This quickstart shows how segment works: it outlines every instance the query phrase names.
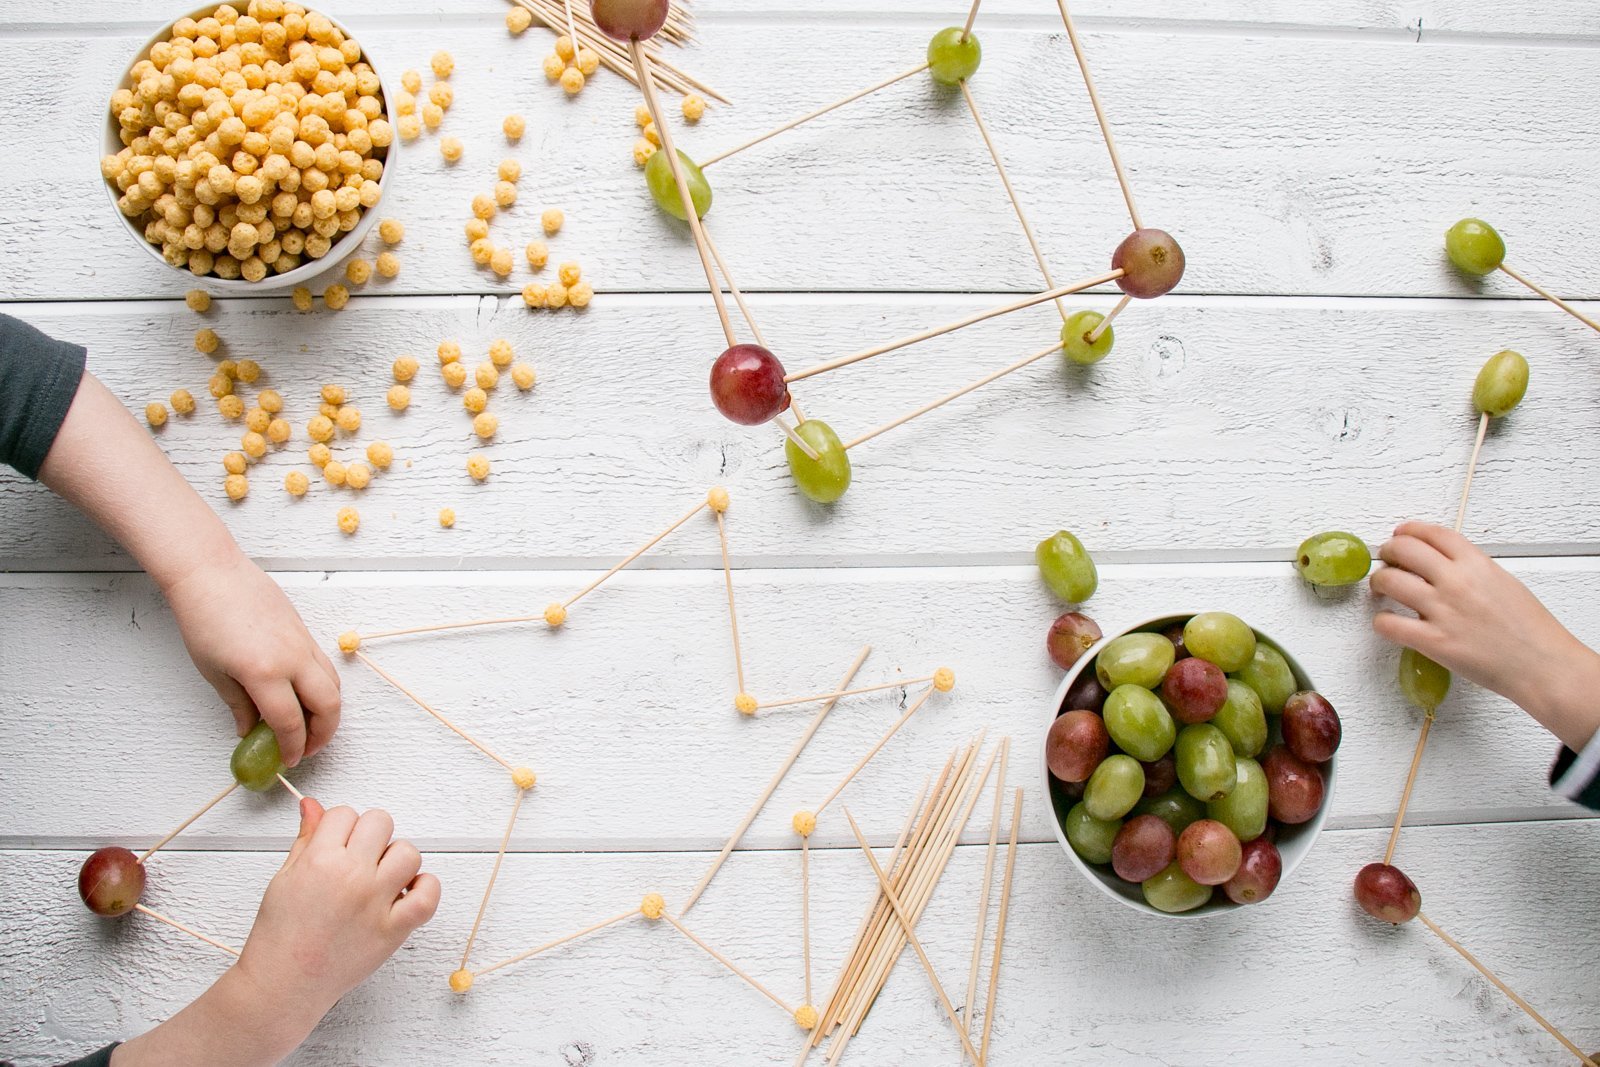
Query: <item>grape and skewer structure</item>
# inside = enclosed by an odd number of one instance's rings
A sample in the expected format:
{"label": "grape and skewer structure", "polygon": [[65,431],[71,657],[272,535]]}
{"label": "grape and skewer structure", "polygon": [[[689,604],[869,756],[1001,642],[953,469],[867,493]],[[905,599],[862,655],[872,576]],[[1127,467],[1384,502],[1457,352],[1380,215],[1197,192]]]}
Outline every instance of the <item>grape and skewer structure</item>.
{"label": "grape and skewer structure", "polygon": [[1445,245],[1448,258],[1459,271],[1472,277],[1482,277],[1498,270],[1555,305],[1593,330],[1600,332],[1600,323],[1580,312],[1566,301],[1556,296],[1504,262],[1507,248],[1501,235],[1488,223],[1476,218],[1465,218],[1456,223],[1446,232]]}

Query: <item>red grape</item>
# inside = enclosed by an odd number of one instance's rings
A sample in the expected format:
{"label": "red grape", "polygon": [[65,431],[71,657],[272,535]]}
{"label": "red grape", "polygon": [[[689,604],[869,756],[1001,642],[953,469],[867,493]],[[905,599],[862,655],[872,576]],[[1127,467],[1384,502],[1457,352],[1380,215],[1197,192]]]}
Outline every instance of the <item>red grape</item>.
{"label": "red grape", "polygon": [[1410,878],[1395,866],[1379,863],[1371,863],[1362,868],[1355,877],[1354,892],[1358,903],[1368,914],[1381,921],[1397,925],[1409,921],[1419,913],[1421,905],[1420,892]]}
{"label": "red grape", "polygon": [[1226,702],[1229,692],[1226,675],[1214,664],[1202,659],[1191,657],[1177,661],[1162,681],[1161,692],[1174,718],[1186,725],[1209,721]]}
{"label": "red grape", "polygon": [[1053,622],[1047,637],[1047,650],[1054,663],[1063,670],[1070,669],[1087,650],[1102,637],[1101,628],[1089,617],[1077,612],[1070,612],[1061,615]]}
{"label": "red grape", "polygon": [[1298,757],[1311,763],[1323,763],[1329,760],[1339,747],[1342,735],[1341,721],[1335,709],[1324,697],[1312,690],[1293,694],[1285,704],[1282,719],[1282,731],[1284,744]]}
{"label": "red grape", "polygon": [[1162,633],[1174,644],[1175,660],[1182,660],[1189,657],[1184,638],[1184,623],[1180,622],[1166,628]]}
{"label": "red grape", "polygon": [[1110,693],[1099,683],[1095,670],[1085,668],[1069,687],[1065,697],[1063,706],[1069,709],[1087,709],[1098,713],[1103,707]]}
{"label": "red grape", "polygon": [[1171,827],[1159,817],[1147,814],[1133,817],[1124,824],[1113,842],[1111,863],[1117,875],[1130,882],[1141,883],[1164,869],[1174,860],[1177,839]]}
{"label": "red grape", "polygon": [[1213,886],[1224,884],[1237,873],[1242,861],[1242,847],[1237,837],[1221,822],[1210,819],[1200,819],[1189,825],[1177,839],[1177,860],[1183,872],[1199,884]]}
{"label": "red grape", "polygon": [[664,25],[669,13],[669,0],[591,0],[591,15],[597,27],[609,36],[623,42],[650,38]]}
{"label": "red grape", "polygon": [[771,352],[761,346],[746,343],[734,345],[722,353],[713,364],[710,375],[710,388],[713,400],[719,411],[730,420],[745,425],[756,425],[768,422],[790,406],[791,399],[784,377],[784,367]]}
{"label": "red grape", "polygon": [[79,893],[87,907],[98,916],[115,917],[131,912],[139,900],[145,885],[146,874],[145,869],[134,854],[126,848],[111,846],[96,851],[87,858],[80,871],[78,882]]}
{"label": "red grape", "polygon": [[1241,861],[1238,871],[1222,886],[1225,896],[1238,905],[1259,903],[1269,897],[1278,885],[1282,872],[1282,858],[1276,846],[1264,838],[1259,838],[1243,844]]}
{"label": "red grape", "polygon": [[1314,817],[1322,805],[1325,789],[1323,776],[1319,767],[1298,757],[1281,743],[1270,749],[1261,762],[1268,781],[1269,797],[1269,813],[1273,819],[1289,824],[1303,823]]}
{"label": "red grape", "polygon": [[1127,295],[1142,299],[1154,298],[1172,290],[1182,278],[1185,266],[1185,258],[1181,248],[1168,232],[1152,228],[1144,228],[1135,231],[1122,241],[1113,254],[1110,267],[1125,272],[1115,282]]}
{"label": "red grape", "polygon": [[1052,774],[1063,781],[1076,782],[1086,781],[1107,755],[1110,743],[1108,732],[1100,716],[1088,710],[1072,710],[1058,717],[1052,724],[1047,734],[1046,745],[1047,763]]}
{"label": "red grape", "polygon": [[1145,774],[1145,785],[1144,796],[1148,798],[1163,795],[1178,784],[1175,756],[1170,752],[1155,761],[1142,763]]}

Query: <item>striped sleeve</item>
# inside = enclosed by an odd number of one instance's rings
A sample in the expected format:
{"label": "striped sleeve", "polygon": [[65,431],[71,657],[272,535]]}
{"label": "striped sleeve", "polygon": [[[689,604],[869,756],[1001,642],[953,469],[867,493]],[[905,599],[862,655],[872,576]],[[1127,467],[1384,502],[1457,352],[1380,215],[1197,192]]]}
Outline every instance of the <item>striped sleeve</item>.
{"label": "striped sleeve", "polygon": [[1568,799],[1593,809],[1600,810],[1600,732],[1597,732],[1580,753],[1564,748],[1551,768],[1550,781],[1554,791]]}

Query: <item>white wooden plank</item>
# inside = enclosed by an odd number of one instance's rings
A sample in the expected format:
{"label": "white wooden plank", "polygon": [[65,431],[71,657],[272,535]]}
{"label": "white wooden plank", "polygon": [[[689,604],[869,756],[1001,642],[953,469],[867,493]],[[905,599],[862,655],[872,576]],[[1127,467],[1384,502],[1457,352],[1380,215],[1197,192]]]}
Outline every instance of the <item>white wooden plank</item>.
{"label": "white wooden plank", "polygon": [[[1330,831],[1275,899],[1256,909],[1198,924],[1153,920],[1108,901],[1084,884],[1054,843],[1021,849],[993,1034],[994,1063],[1450,1063],[1555,1064],[1566,1062],[1559,1047],[1418,924],[1390,930],[1361,915],[1348,898],[1349,879],[1384,846],[1380,831]],[[490,858],[455,854],[427,858],[447,886],[440,915],[365,986],[345,998],[292,1063],[406,1062],[674,1064],[790,1061],[799,1033],[782,1014],[665,928],[639,920],[479,982],[464,999],[447,990]],[[43,851],[0,853],[10,891],[0,897],[0,986],[8,1006],[0,1037],[20,1067],[47,1064],[145,1028],[197,994],[225,962],[217,952],[143,921],[100,921],[80,907],[71,888],[81,853]],[[1422,887],[1428,912],[1586,1048],[1600,1043],[1589,993],[1600,932],[1586,919],[1600,904],[1595,858],[1600,822],[1555,825],[1429,828],[1409,835],[1401,859]],[[509,856],[482,937],[482,959],[497,958],[630,906],[648,889],[680,893],[698,874],[705,855]],[[737,856],[691,919],[693,929],[789,998],[800,995],[797,859],[789,852]],[[172,853],[153,874],[150,899],[204,929],[239,941],[278,857],[261,853]],[[896,1065],[956,1061],[958,1050],[920,968],[906,955],[844,1062]],[[812,901],[819,983],[830,981],[872,884],[858,852],[815,852]],[[946,984],[959,993],[964,979],[984,850],[961,848],[918,931]],[[886,836],[896,819],[886,812],[871,821]]]}
{"label": "white wooden plank", "polygon": [[[734,675],[720,574],[702,571],[625,573],[577,606],[560,633],[538,625],[372,642],[370,655],[460,725],[541,776],[515,837],[520,847],[548,849],[719,848],[812,715],[804,706],[744,719],[733,710]],[[30,638],[0,644],[0,750],[12,754],[3,844],[84,845],[152,842],[225,785],[233,722],[187,661],[169,615],[143,579],[130,576],[11,576],[0,587],[0,614]],[[958,685],[912,720],[844,796],[863,811],[888,811],[952,748],[981,729],[1015,738],[1015,777],[1030,793],[1029,841],[1052,838],[1039,790],[1039,752],[1060,674],[1043,655],[1042,635],[1057,611],[1030,567],[801,572],[741,570],[736,581],[750,690],[766,701],[829,691],[863,643],[876,646],[860,684],[929,675],[940,664],[954,668]],[[1280,565],[1108,566],[1090,610],[1107,629],[1182,610],[1232,609],[1293,651],[1346,719],[1346,731],[1332,814],[1337,826],[1389,825],[1418,724],[1394,687],[1396,653],[1371,634],[1365,592],[1322,601]],[[384,806],[429,847],[492,847],[503,827],[512,793],[507,774],[356,663],[344,665],[344,724],[334,746],[294,776],[300,787],[328,801]],[[1408,817],[1419,823],[1565,817],[1582,811],[1549,792],[1545,773],[1558,747],[1539,726],[1505,701],[1462,682],[1436,727]],[[583,574],[292,575],[282,580],[313,631],[332,645],[335,633],[528,613],[583,584]],[[905,696],[894,691],[854,699],[834,711],[745,840],[752,847],[787,847],[792,812],[814,807],[899,714]],[[1600,564],[1565,561],[1514,561],[1513,568],[1589,644],[1600,642]],[[232,798],[194,826],[184,841],[222,848],[292,837],[294,806],[284,793]],[[837,816],[819,829],[820,843],[849,841]]]}
{"label": "white wooden plank", "polygon": [[[1573,220],[1587,211],[1600,138],[1585,120],[1600,74],[1586,50],[1518,42],[1461,49],[1418,47],[1409,38],[1180,33],[1089,27],[1084,36],[1147,222],[1174,230],[1189,251],[1188,292],[1447,295],[1464,291],[1441,257],[1440,233],[1461,214],[1485,214],[1506,230],[1514,262],[1573,296],[1600,292],[1600,271]],[[781,290],[1038,289],[1038,274],[974,128],[958,105],[918,80],[712,170],[718,192],[711,227],[745,288]],[[470,262],[460,230],[472,195],[488,187],[493,163],[506,153],[499,121],[511,109],[530,115],[533,131],[515,153],[528,168],[521,206],[498,225],[498,239],[517,248],[535,234],[534,213],[556,202],[569,214],[556,254],[582,260],[601,290],[699,289],[702,278],[684,232],[651,205],[629,156],[636,91],[617,77],[600,78],[576,101],[565,101],[535,70],[543,45],[510,38],[492,17],[451,28],[457,100],[446,127],[468,143],[466,162],[446,167],[431,137],[401,157],[391,212],[411,227],[401,278],[373,289],[396,292],[517,292]],[[185,282],[132,245],[106,202],[94,167],[110,76],[59,82],[52,68],[118,71],[141,39],[133,32],[93,37],[16,36],[0,40],[0,64],[19,73],[14,143],[75,145],[73,168],[22,168],[0,211],[0,261],[9,298],[172,296]],[[1070,278],[1100,270],[1129,226],[1063,34],[1047,20],[987,30],[987,66],[974,84],[1057,274]],[[737,101],[682,137],[686,150],[705,156],[921,58],[929,31],[914,20],[809,26],[736,18],[706,29],[706,53],[684,60]],[[439,39],[376,24],[361,34],[381,61],[420,67]]]}

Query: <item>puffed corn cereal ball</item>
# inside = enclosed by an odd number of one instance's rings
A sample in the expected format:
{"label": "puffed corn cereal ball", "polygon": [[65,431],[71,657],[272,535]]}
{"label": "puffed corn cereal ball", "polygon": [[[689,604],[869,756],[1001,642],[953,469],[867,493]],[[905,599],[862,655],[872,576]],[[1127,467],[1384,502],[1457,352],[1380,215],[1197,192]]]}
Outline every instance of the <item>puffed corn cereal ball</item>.
{"label": "puffed corn cereal ball", "polygon": [[652,920],[658,920],[663,916],[665,906],[664,899],[660,894],[652,892],[645,895],[642,899],[640,909],[641,914],[646,918]]}
{"label": "puffed corn cereal ball", "polygon": [[458,361],[461,357],[461,349],[458,343],[452,340],[446,340],[440,342],[437,348],[437,353],[440,364],[445,365]]}
{"label": "puffed corn cereal ball", "polygon": [[467,411],[476,414],[484,411],[487,404],[487,396],[485,391],[481,388],[474,386],[466,391],[462,397],[462,403]]}
{"label": "puffed corn cereal ball", "polygon": [[489,476],[490,470],[489,460],[481,454],[474,454],[467,459],[466,466],[467,473],[475,480],[481,482]]}
{"label": "puffed corn cereal ball", "polygon": [[326,416],[320,414],[311,418],[307,423],[307,434],[314,442],[325,443],[332,439],[334,432],[334,422]]}
{"label": "puffed corn cereal ball", "polygon": [[250,431],[243,435],[241,439],[241,449],[251,458],[258,459],[265,455],[267,448],[266,440],[261,433]]}
{"label": "puffed corn cereal ball", "polygon": [[513,348],[506,339],[497,339],[490,344],[488,352],[492,366],[500,369],[510,365],[514,357]]}
{"label": "puffed corn cereal ball", "polygon": [[237,362],[234,369],[234,375],[238,381],[248,384],[252,384],[260,378],[262,371],[258,362],[251,359],[242,359]]}
{"label": "puffed corn cereal ball", "polygon": [[390,280],[399,274],[401,265],[399,257],[394,252],[384,251],[377,256],[375,262],[375,269],[378,275]]}
{"label": "puffed corn cereal ball", "polygon": [[230,394],[218,398],[218,411],[225,419],[232,420],[240,418],[244,412],[243,400],[236,395]]}
{"label": "puffed corn cereal ball", "polygon": [[515,182],[519,180],[522,174],[521,164],[515,159],[508,158],[501,161],[497,169],[497,175],[500,180],[507,182]]}
{"label": "puffed corn cereal ball", "polygon": [[441,50],[435,53],[430,60],[430,66],[435,76],[442,79],[450,77],[454,69],[454,61],[451,55],[446,51]]}
{"label": "puffed corn cereal ball", "polygon": [[429,89],[428,96],[430,102],[447,111],[453,103],[453,89],[446,83],[441,82],[435,84]]}
{"label": "puffed corn cereal ball", "polygon": [[514,35],[519,35],[528,29],[532,21],[532,15],[526,8],[514,7],[507,12],[506,19],[506,24],[509,32]]}
{"label": "puffed corn cereal ball", "polygon": [[364,462],[351,462],[346,467],[346,485],[351,488],[357,490],[365,489],[370,483],[372,478],[372,470]]}
{"label": "puffed corn cereal ball", "polygon": [[569,289],[567,295],[568,303],[575,308],[582,308],[588,306],[592,300],[594,293],[593,288],[586,282],[580,282]]}
{"label": "puffed corn cereal ball", "polygon": [[422,106],[421,111],[422,122],[429,129],[436,129],[442,124],[443,116],[443,109],[430,101]]}
{"label": "puffed corn cereal ball", "polygon": [[180,388],[171,394],[169,402],[174,412],[180,415],[188,415],[194,412],[196,408],[196,402],[190,390]]}
{"label": "puffed corn cereal ball", "polygon": [[461,968],[450,975],[449,984],[452,991],[464,994],[472,988],[474,977],[470,971]]}
{"label": "puffed corn cereal ball", "polygon": [[395,384],[387,391],[386,400],[389,407],[394,410],[399,411],[405,410],[410,406],[411,396],[409,387],[403,384]]}
{"label": "puffed corn cereal ball", "polygon": [[403,355],[395,360],[392,366],[392,372],[394,379],[398,382],[410,382],[415,376],[419,368],[419,363],[415,357],[408,355]]}
{"label": "puffed corn cereal ball", "polygon": [[446,507],[441,509],[439,513],[438,520],[441,527],[448,529],[454,527],[456,520],[456,514],[453,508]]}
{"label": "puffed corn cereal ball", "polygon": [[796,833],[803,837],[807,837],[816,829],[816,817],[814,813],[808,810],[798,810],[792,817],[792,827]]}
{"label": "puffed corn cereal ball", "polygon": [[498,417],[491,412],[483,412],[476,415],[473,421],[473,431],[481,439],[491,439],[498,430]]}
{"label": "puffed corn cereal ball", "polygon": [[386,244],[392,246],[401,242],[404,238],[405,228],[400,220],[392,218],[386,218],[379,223],[378,230],[380,239]]}
{"label": "puffed corn cereal ball", "polygon": [[499,372],[493,362],[482,362],[474,369],[474,376],[477,386],[485,390],[491,390],[497,387],[499,379]]}
{"label": "puffed corn cereal ball", "polygon": [[338,528],[347,535],[355,534],[360,524],[360,517],[356,508],[347,506],[339,509],[336,517]]}
{"label": "puffed corn cereal ball", "polygon": [[454,163],[462,158],[464,150],[463,143],[457,138],[448,136],[441,139],[440,144],[440,153],[446,161]]}
{"label": "puffed corn cereal ball", "polygon": [[949,692],[955,684],[955,677],[953,671],[945,666],[937,669],[933,677],[933,684],[935,689],[941,692]]}
{"label": "puffed corn cereal ball", "polygon": [[736,710],[745,715],[753,715],[758,708],[758,702],[752,694],[745,692],[736,694],[735,703]]}
{"label": "puffed corn cereal ball", "polygon": [[271,420],[271,415],[263,409],[258,407],[249,410],[245,416],[245,424],[248,430],[260,434],[264,434]]}
{"label": "puffed corn cereal ball", "polygon": [[365,451],[369,461],[374,467],[384,470],[388,469],[393,462],[394,450],[387,442],[381,440],[370,443]]}
{"label": "puffed corn cereal ball", "polygon": [[588,48],[580,48],[577,54],[576,61],[577,69],[586,77],[593,75],[598,69],[600,62],[600,55],[595,51]]}
{"label": "puffed corn cereal ball", "polygon": [[331,450],[327,444],[321,443],[314,443],[307,451],[309,461],[319,468],[325,468],[332,458]]}
{"label": "puffed corn cereal ball", "polygon": [[494,217],[499,208],[492,195],[484,193],[474,194],[470,206],[475,218],[486,221]]}
{"label": "puffed corn cereal ball", "polygon": [[467,374],[465,366],[459,362],[445,365],[441,370],[441,376],[448,387],[454,389],[460,388],[466,382]]}
{"label": "puffed corn cereal ball", "polygon": [[519,790],[526,790],[532,788],[536,783],[536,775],[529,767],[518,767],[513,770],[512,775],[514,783]]}
{"label": "puffed corn cereal ball", "polygon": [[187,291],[185,298],[186,305],[191,310],[198,313],[203,313],[209,310],[211,306],[211,297],[206,291],[198,289]]}
{"label": "puffed corn cereal ball", "polygon": [[652,122],[643,128],[642,132],[644,139],[654,146],[660,147],[662,140],[658,128],[654,122]]}
{"label": "puffed corn cereal ball", "polygon": [[500,277],[508,277],[514,269],[514,256],[509,248],[498,247],[492,252],[489,263],[491,270]]}
{"label": "puffed corn cereal ball", "polygon": [[347,279],[351,284],[361,285],[370,280],[373,270],[372,264],[367,260],[360,258],[354,258],[347,263],[345,273]]}
{"label": "puffed corn cereal ball", "polygon": [[564,223],[564,211],[553,208],[544,211],[541,215],[541,225],[545,233],[552,236],[561,230]]}
{"label": "puffed corn cereal ball", "polygon": [[347,405],[340,408],[334,421],[339,429],[347,433],[355,433],[360,427],[362,418],[359,409],[353,406]]}
{"label": "puffed corn cereal ball", "polygon": [[493,196],[496,204],[502,208],[508,208],[516,203],[517,195],[516,186],[509,180],[499,180],[494,187]]}
{"label": "puffed corn cereal ball", "polygon": [[469,247],[470,254],[474,262],[480,266],[487,266],[494,256],[495,245],[486,237],[473,241]]}
{"label": "puffed corn cereal ball", "polygon": [[565,286],[557,284],[547,287],[545,301],[546,308],[559,309],[567,304],[569,295]]}
{"label": "puffed corn cereal ball", "polygon": [[319,404],[319,413],[330,420],[336,420],[341,405],[324,401]]}
{"label": "puffed corn cereal ball", "polygon": [[216,365],[216,373],[224,376],[230,379],[236,379],[238,366],[237,361],[226,359]]}
{"label": "puffed corn cereal ball", "polygon": [[553,82],[560,79],[566,68],[565,62],[559,54],[551,53],[544,58],[542,65],[543,71],[548,80]]}
{"label": "puffed corn cereal ball", "polygon": [[257,403],[260,408],[270,414],[276,415],[282,411],[283,405],[283,399],[280,393],[276,390],[268,388],[260,391],[257,396]]}
{"label": "puffed corn cereal ball", "polygon": [[282,418],[271,418],[265,431],[265,435],[272,444],[285,444],[292,435],[292,429],[288,421]]}
{"label": "puffed corn cereal ball", "polygon": [[533,387],[537,379],[535,370],[531,365],[524,363],[519,363],[512,366],[511,373],[512,379],[517,388],[525,391]]}
{"label": "puffed corn cereal ball", "polygon": [[517,114],[511,114],[504,119],[502,125],[503,132],[507,138],[513,141],[519,140],[524,135],[526,128],[525,118]]}
{"label": "puffed corn cereal ball", "polygon": [[220,338],[214,330],[207,328],[196,332],[194,339],[194,345],[197,350],[205,354],[211,354],[216,352],[220,345]]}
{"label": "puffed corn cereal ball", "polygon": [[557,37],[554,47],[556,55],[565,62],[570,62],[575,56],[575,44],[573,39],[570,35],[562,34]]}
{"label": "puffed corn cereal ball", "polygon": [[819,1020],[817,1009],[809,1004],[803,1004],[794,1011],[794,1020],[801,1029],[809,1031],[815,1028]]}
{"label": "puffed corn cereal ball", "polygon": [[634,117],[637,126],[641,129],[652,122],[652,118],[649,109],[644,103],[636,105]]}
{"label": "puffed corn cereal ball", "polygon": [[324,291],[323,296],[324,304],[331,310],[337,311],[343,309],[348,303],[350,294],[348,288],[339,284],[329,285]]}
{"label": "puffed corn cereal ball", "polygon": [[559,78],[560,85],[568,95],[575,95],[583,89],[585,82],[585,77],[580,69],[576,67],[568,67],[562,73]]}
{"label": "puffed corn cereal ball", "polygon": [[691,94],[684,97],[681,103],[681,107],[684,118],[691,123],[698,122],[704,115],[707,105],[703,98],[695,94]]}
{"label": "puffed corn cereal ball", "polygon": [[398,131],[402,139],[408,141],[414,140],[421,134],[421,125],[418,115],[407,115],[400,118],[397,125]]}
{"label": "puffed corn cereal ball", "polygon": [[310,289],[306,287],[296,287],[291,294],[292,303],[297,310],[303,312],[311,310],[314,299]]}
{"label": "puffed corn cereal ball", "polygon": [[153,428],[159,428],[167,422],[168,414],[166,406],[160,402],[151,402],[146,405],[145,416],[148,424]]}
{"label": "puffed corn cereal ball", "polygon": [[231,474],[244,474],[248,466],[248,460],[242,452],[235,451],[224,454],[223,463],[226,473]]}
{"label": "puffed corn cereal ball", "polygon": [[581,267],[577,263],[568,261],[561,264],[559,268],[559,277],[562,284],[570,288],[580,280],[581,274]]}
{"label": "puffed corn cereal ball", "polygon": [[540,270],[548,263],[549,251],[548,245],[543,241],[535,240],[528,243],[525,250],[525,255],[532,269]]}
{"label": "puffed corn cereal ball", "polygon": [[707,504],[716,513],[726,513],[730,504],[729,492],[724,487],[713,487],[707,493]]}
{"label": "puffed corn cereal ball", "polygon": [[249,490],[249,484],[247,478],[241,474],[229,474],[224,481],[225,492],[229,499],[237,502],[245,498]]}
{"label": "puffed corn cereal ball", "polygon": [[551,603],[544,611],[544,619],[549,626],[556,627],[563,625],[567,617],[567,609],[562,603]]}
{"label": "puffed corn cereal ball", "polygon": [[334,487],[345,485],[347,474],[347,468],[343,462],[331,459],[323,465],[323,475],[326,482]]}
{"label": "puffed corn cereal ball", "polygon": [[635,141],[633,148],[633,159],[636,166],[641,167],[645,166],[658,148],[647,139],[641,137]]}
{"label": "puffed corn cereal ball", "polygon": [[402,87],[408,92],[414,94],[420,92],[422,87],[422,79],[420,73],[414,70],[407,70],[402,74],[401,81]]}
{"label": "puffed corn cereal ball", "polygon": [[522,288],[522,297],[526,305],[530,308],[544,307],[547,287],[533,283],[529,283]]}
{"label": "puffed corn cereal ball", "polygon": [[352,631],[347,631],[340,634],[337,639],[339,651],[348,654],[356,652],[361,647],[361,638],[358,632]]}
{"label": "puffed corn cereal ball", "polygon": [[292,496],[299,497],[305,495],[309,488],[309,479],[304,472],[297,470],[292,470],[286,473],[284,483],[285,490]]}

